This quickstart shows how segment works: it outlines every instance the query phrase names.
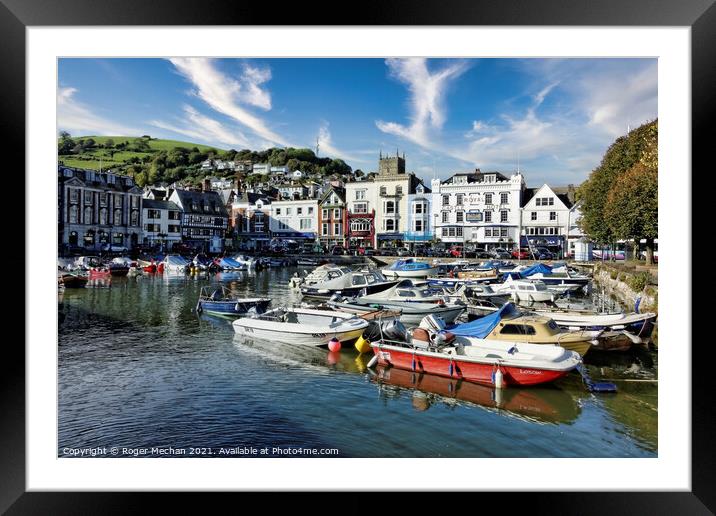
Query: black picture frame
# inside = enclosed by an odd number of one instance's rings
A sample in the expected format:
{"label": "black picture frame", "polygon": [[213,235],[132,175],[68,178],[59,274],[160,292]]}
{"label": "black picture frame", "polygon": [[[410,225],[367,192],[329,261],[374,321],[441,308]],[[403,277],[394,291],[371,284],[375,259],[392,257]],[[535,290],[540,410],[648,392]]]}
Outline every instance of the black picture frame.
{"label": "black picture frame", "polygon": [[[293,25],[420,25],[685,26],[691,27],[692,61],[692,155],[694,167],[708,171],[714,166],[707,161],[709,126],[713,125],[716,88],[716,7],[713,0],[556,0],[449,1],[385,1],[356,9],[344,6],[346,15],[339,18],[336,3],[323,7],[317,2],[306,4],[276,4],[219,0],[214,2],[154,0],[150,2],[135,0],[101,3],[90,0],[3,0],[0,4],[0,55],[3,94],[0,98],[3,113],[6,142],[15,149],[22,149],[25,132],[25,30],[27,26],[178,25]],[[554,514],[708,514],[716,511],[713,438],[715,417],[711,395],[714,375],[710,371],[709,348],[714,345],[705,340],[692,347],[692,492],[550,493],[480,493],[480,506],[489,501],[500,503],[509,497],[509,506]],[[149,497],[160,497],[164,511],[179,503],[183,513],[192,509],[184,494],[76,493],[25,492],[25,351],[11,339],[6,339],[1,381],[0,482],[0,510],[12,514],[42,514],[125,513],[146,507]],[[345,508],[363,506],[374,501],[354,492],[346,496],[341,505]],[[693,299],[693,317],[704,317],[706,307]],[[12,169],[18,170],[25,154],[18,152],[13,157]],[[318,12],[335,13],[337,19],[317,18]],[[243,502],[247,508],[260,500],[253,495]],[[30,203],[31,183],[26,181],[25,202]],[[685,321],[685,335],[691,335],[692,321]],[[689,346],[689,338],[675,345]],[[693,177],[690,171],[683,171],[686,178]]]}

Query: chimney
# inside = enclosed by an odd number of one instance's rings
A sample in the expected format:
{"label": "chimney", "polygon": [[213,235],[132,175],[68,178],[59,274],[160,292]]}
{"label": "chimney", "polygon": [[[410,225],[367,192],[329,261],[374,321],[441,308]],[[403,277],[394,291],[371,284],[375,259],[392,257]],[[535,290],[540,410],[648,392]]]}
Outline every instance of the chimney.
{"label": "chimney", "polygon": [[211,191],[211,182],[209,178],[204,178],[203,182],[203,186],[202,191],[206,192]]}

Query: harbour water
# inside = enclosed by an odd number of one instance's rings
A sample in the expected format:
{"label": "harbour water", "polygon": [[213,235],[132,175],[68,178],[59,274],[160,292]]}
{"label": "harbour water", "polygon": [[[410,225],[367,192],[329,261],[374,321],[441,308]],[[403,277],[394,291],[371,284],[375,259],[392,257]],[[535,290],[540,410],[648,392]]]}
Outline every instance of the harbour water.
{"label": "harbour water", "polygon": [[643,350],[626,353],[589,353],[585,358],[592,379],[616,381],[617,394],[594,394],[587,392],[576,372],[548,387],[498,389],[393,369],[366,370],[370,356],[360,356],[351,346],[333,354],[326,349],[298,348],[278,342],[247,341],[235,336],[229,319],[196,314],[194,310],[201,286],[223,283],[243,295],[268,295],[276,305],[300,303],[300,296],[287,287],[295,266],[257,272],[190,276],[146,275],[134,278],[116,278],[81,289],[66,289],[58,304],[59,344],[58,352],[59,416],[58,457],[76,456],[78,449],[104,448],[119,456],[252,456],[250,450],[266,449],[268,456],[304,456],[309,453],[342,457],[655,457],[657,453],[657,353]]}

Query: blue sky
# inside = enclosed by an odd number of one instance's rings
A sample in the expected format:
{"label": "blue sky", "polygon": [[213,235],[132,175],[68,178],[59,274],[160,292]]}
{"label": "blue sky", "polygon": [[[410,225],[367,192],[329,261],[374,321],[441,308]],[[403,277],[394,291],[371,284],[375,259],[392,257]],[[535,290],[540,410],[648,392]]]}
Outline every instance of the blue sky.
{"label": "blue sky", "polygon": [[379,152],[406,152],[407,168],[427,180],[477,168],[511,173],[519,166],[529,186],[578,184],[584,180],[616,137],[657,116],[657,59],[218,59],[196,58],[145,59],[60,59],[58,86],[58,128],[74,135],[143,135],[202,143],[225,149],[262,149],[274,146],[315,147],[318,140],[320,156],[340,157],[355,169],[375,171]]}

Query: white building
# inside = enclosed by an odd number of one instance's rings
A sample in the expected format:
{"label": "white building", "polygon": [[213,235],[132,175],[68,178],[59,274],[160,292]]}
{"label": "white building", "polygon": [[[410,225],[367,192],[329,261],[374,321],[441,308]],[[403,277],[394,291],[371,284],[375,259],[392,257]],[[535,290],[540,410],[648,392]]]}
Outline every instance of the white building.
{"label": "white building", "polygon": [[270,231],[273,238],[282,238],[309,241],[313,242],[316,238],[318,225],[318,201],[314,199],[305,199],[303,200],[295,200],[275,201],[271,203]]}
{"label": "white building", "polygon": [[544,247],[557,253],[562,257],[574,249],[574,243],[583,235],[577,223],[581,215],[578,209],[578,205],[574,203],[574,187],[552,188],[545,184],[539,188],[531,189],[525,189],[523,199],[521,225],[521,246]]}
{"label": "white building", "polygon": [[372,181],[354,181],[345,184],[346,194],[347,222],[347,242],[349,246],[375,247],[375,213],[378,200],[376,183]]}
{"label": "white building", "polygon": [[271,168],[270,164],[266,163],[255,163],[252,167],[252,174],[269,174],[271,170]]}
{"label": "white building", "polygon": [[163,251],[167,251],[171,250],[174,244],[180,242],[182,238],[181,223],[182,215],[180,207],[175,203],[171,201],[157,200],[145,198],[142,203],[142,209],[143,213],[142,218],[143,223],[142,240],[145,245],[160,246]]}
{"label": "white building", "polygon": [[508,177],[498,172],[482,172],[477,168],[474,172],[458,173],[443,181],[436,179],[432,179],[432,202],[431,211],[436,238],[450,244],[474,245],[479,249],[487,250],[499,247],[511,249],[518,244],[520,231],[520,212],[522,192],[525,188],[524,178],[519,172]]}

